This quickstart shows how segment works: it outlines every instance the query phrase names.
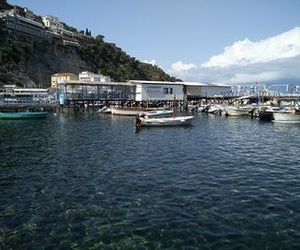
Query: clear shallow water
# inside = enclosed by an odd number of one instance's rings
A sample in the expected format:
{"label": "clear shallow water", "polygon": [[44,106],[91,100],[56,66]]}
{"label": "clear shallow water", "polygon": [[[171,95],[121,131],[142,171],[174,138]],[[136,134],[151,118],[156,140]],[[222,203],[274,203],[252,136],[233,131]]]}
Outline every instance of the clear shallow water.
{"label": "clear shallow water", "polygon": [[65,114],[34,121],[0,121],[0,249],[50,249],[55,248],[72,249],[200,249],[300,249],[300,182],[299,125],[264,123],[246,118],[232,118],[198,115],[192,127],[162,128],[148,128],[135,133],[133,118],[102,116],[94,114],[69,115]]}

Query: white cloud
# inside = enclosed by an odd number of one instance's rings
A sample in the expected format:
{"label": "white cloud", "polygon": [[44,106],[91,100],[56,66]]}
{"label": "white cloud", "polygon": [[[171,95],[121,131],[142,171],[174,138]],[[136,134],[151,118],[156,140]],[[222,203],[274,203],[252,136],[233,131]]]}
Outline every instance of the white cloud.
{"label": "white cloud", "polygon": [[153,65],[153,66],[157,65],[156,62],[157,61],[153,59],[149,61],[147,60],[143,60],[142,62]]}
{"label": "white cloud", "polygon": [[172,69],[173,70],[178,72],[182,72],[191,70],[192,69],[196,68],[198,67],[194,64],[190,63],[184,63],[181,61],[177,61],[179,62],[174,63],[171,65]]}
{"label": "white cloud", "polygon": [[251,41],[247,39],[240,41],[235,42],[234,44],[225,48],[222,54],[211,57],[208,62],[203,63],[201,66],[204,67],[227,67],[233,65],[247,65],[255,63],[261,63],[273,61],[278,59],[294,57],[300,55],[300,28],[298,27],[291,30],[276,36],[272,37],[256,42]]}
{"label": "white cloud", "polygon": [[290,80],[300,80],[300,28],[298,27],[279,35],[255,42],[246,39],[236,42],[225,48],[223,53],[212,57],[206,62],[198,66],[192,63],[182,63],[181,61],[174,63],[169,71],[170,74],[183,80],[190,81],[213,82],[234,83],[251,82],[255,81],[260,82]]}
{"label": "white cloud", "polygon": [[236,73],[230,80],[229,78],[229,82],[233,83],[246,82],[257,82],[258,80],[261,81],[265,82],[274,80],[275,79],[280,79],[284,75],[279,72],[274,71],[270,71],[268,72],[264,72],[255,74],[245,73]]}

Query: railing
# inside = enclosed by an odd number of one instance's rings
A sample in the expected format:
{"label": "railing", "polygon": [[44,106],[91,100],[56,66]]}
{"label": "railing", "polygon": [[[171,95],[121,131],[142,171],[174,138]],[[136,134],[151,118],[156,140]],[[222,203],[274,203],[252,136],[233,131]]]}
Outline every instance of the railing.
{"label": "railing", "polygon": [[133,99],[133,97],[131,98],[130,99],[130,95],[123,93],[109,93],[93,94],[95,93],[90,94],[72,93],[67,93],[66,98],[66,100],[75,100],[79,101],[84,100],[96,100],[94,101],[101,100],[128,100]]}

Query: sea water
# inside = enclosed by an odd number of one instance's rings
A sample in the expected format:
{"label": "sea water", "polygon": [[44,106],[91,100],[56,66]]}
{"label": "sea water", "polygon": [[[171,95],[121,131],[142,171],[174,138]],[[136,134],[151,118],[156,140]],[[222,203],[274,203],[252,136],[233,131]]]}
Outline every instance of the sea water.
{"label": "sea water", "polygon": [[279,124],[242,117],[234,118],[209,115],[197,115],[191,127],[147,128],[135,131],[134,118],[83,113],[51,115],[46,120],[0,121],[0,249],[158,249],[300,249],[300,126],[296,124]]}

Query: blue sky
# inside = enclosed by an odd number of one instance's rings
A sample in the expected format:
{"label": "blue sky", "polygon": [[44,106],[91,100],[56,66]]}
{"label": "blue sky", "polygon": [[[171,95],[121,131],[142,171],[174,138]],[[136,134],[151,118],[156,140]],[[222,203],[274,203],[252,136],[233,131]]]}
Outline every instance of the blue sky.
{"label": "blue sky", "polygon": [[[289,31],[293,33],[285,36],[286,41],[294,37],[292,42],[287,41],[286,46],[294,45],[297,51],[300,45],[294,40],[300,30],[293,28],[300,27],[300,1],[295,0],[178,0],[63,0],[42,1],[38,0],[8,0],[10,4],[18,5],[32,9],[36,14],[57,16],[66,23],[79,29],[89,28],[94,36],[98,34],[104,35],[106,41],[113,42],[129,54],[140,60],[155,63],[171,74],[192,81],[218,81],[222,82],[231,81],[242,81],[250,75],[251,80],[259,80],[293,79],[297,72],[290,73],[286,75],[282,72],[275,71],[281,67],[277,65],[281,57],[269,56],[267,68],[268,72],[264,71],[265,58],[258,60],[252,60],[250,54],[236,55],[238,49],[247,50],[249,46],[255,51],[255,47],[267,46],[269,48],[274,46],[276,50],[267,52],[278,54],[278,50],[285,53],[285,49],[278,45],[281,41],[279,37],[277,42],[267,42],[270,38],[279,36]],[[214,56],[219,56],[220,60],[234,61],[234,63],[221,64]],[[225,54],[225,47],[231,47],[234,52]],[[295,52],[288,57],[294,59],[299,55]],[[235,57],[243,57],[243,62],[231,58]],[[250,41],[240,46],[240,41]],[[249,62],[250,67],[245,68],[245,62]],[[277,66],[269,66],[275,62]],[[229,74],[234,71],[235,75]],[[265,43],[259,43],[266,40]]]}

